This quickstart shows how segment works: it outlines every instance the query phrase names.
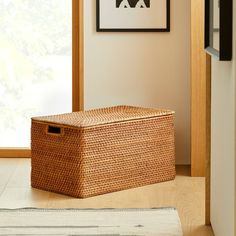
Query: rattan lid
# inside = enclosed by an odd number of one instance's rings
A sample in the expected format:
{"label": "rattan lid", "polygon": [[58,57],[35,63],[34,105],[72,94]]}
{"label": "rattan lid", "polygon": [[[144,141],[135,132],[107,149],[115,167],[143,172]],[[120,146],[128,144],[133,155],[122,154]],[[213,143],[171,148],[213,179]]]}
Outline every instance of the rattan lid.
{"label": "rattan lid", "polygon": [[33,121],[45,122],[48,123],[59,124],[67,126],[82,128],[83,127],[88,127],[101,125],[106,124],[136,120],[154,117],[165,116],[174,114],[174,111],[168,110],[157,109],[126,106],[114,106],[116,107],[103,108],[85,111],[76,112],[56,115],[37,117],[32,118]]}

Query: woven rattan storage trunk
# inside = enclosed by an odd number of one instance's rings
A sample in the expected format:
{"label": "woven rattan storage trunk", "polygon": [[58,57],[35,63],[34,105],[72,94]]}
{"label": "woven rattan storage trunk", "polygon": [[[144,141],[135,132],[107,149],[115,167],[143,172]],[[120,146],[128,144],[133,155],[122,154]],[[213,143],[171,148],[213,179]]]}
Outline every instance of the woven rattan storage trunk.
{"label": "woven rattan storage trunk", "polygon": [[174,132],[173,111],[151,109],[126,106],[109,107],[82,112],[75,112],[67,114],[32,118],[32,163],[31,182],[33,187],[82,198],[140,186],[151,184],[174,179],[175,175]]}

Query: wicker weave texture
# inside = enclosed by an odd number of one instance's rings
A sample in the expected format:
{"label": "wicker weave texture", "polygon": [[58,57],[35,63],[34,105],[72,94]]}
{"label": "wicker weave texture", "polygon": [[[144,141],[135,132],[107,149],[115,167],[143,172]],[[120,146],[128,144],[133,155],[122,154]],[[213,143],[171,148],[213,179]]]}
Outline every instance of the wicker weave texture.
{"label": "wicker weave texture", "polygon": [[98,125],[88,128],[76,128],[63,126],[63,133],[60,135],[51,135],[46,132],[48,126],[51,122],[32,120],[32,170],[31,179],[33,187],[82,198],[121,190],[160,182],[174,179],[175,175],[174,134],[174,130],[173,113],[154,117],[142,119],[132,119],[128,121],[115,123]]}
{"label": "wicker weave texture", "polygon": [[156,117],[162,116],[169,115],[173,114],[173,111],[160,109],[145,108],[128,106],[117,106],[113,107],[103,108],[77,112],[56,115],[39,117],[32,118],[33,120],[62,125],[73,127],[82,128],[106,124],[117,123],[126,121]]}

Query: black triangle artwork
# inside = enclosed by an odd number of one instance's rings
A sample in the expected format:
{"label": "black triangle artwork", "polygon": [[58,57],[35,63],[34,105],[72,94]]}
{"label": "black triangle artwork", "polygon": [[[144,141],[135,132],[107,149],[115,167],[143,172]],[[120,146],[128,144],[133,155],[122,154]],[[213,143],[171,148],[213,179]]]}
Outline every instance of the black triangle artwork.
{"label": "black triangle artwork", "polygon": [[116,8],[150,8],[150,0],[116,0]]}

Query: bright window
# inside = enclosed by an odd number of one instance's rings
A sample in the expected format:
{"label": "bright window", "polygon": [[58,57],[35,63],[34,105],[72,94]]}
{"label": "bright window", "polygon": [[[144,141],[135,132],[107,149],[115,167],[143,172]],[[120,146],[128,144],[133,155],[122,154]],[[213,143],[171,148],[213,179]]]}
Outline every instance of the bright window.
{"label": "bright window", "polygon": [[71,112],[72,106],[72,5],[72,1],[68,0],[1,0],[0,3],[0,147],[30,147],[30,128],[31,122],[30,118],[34,116]]}

